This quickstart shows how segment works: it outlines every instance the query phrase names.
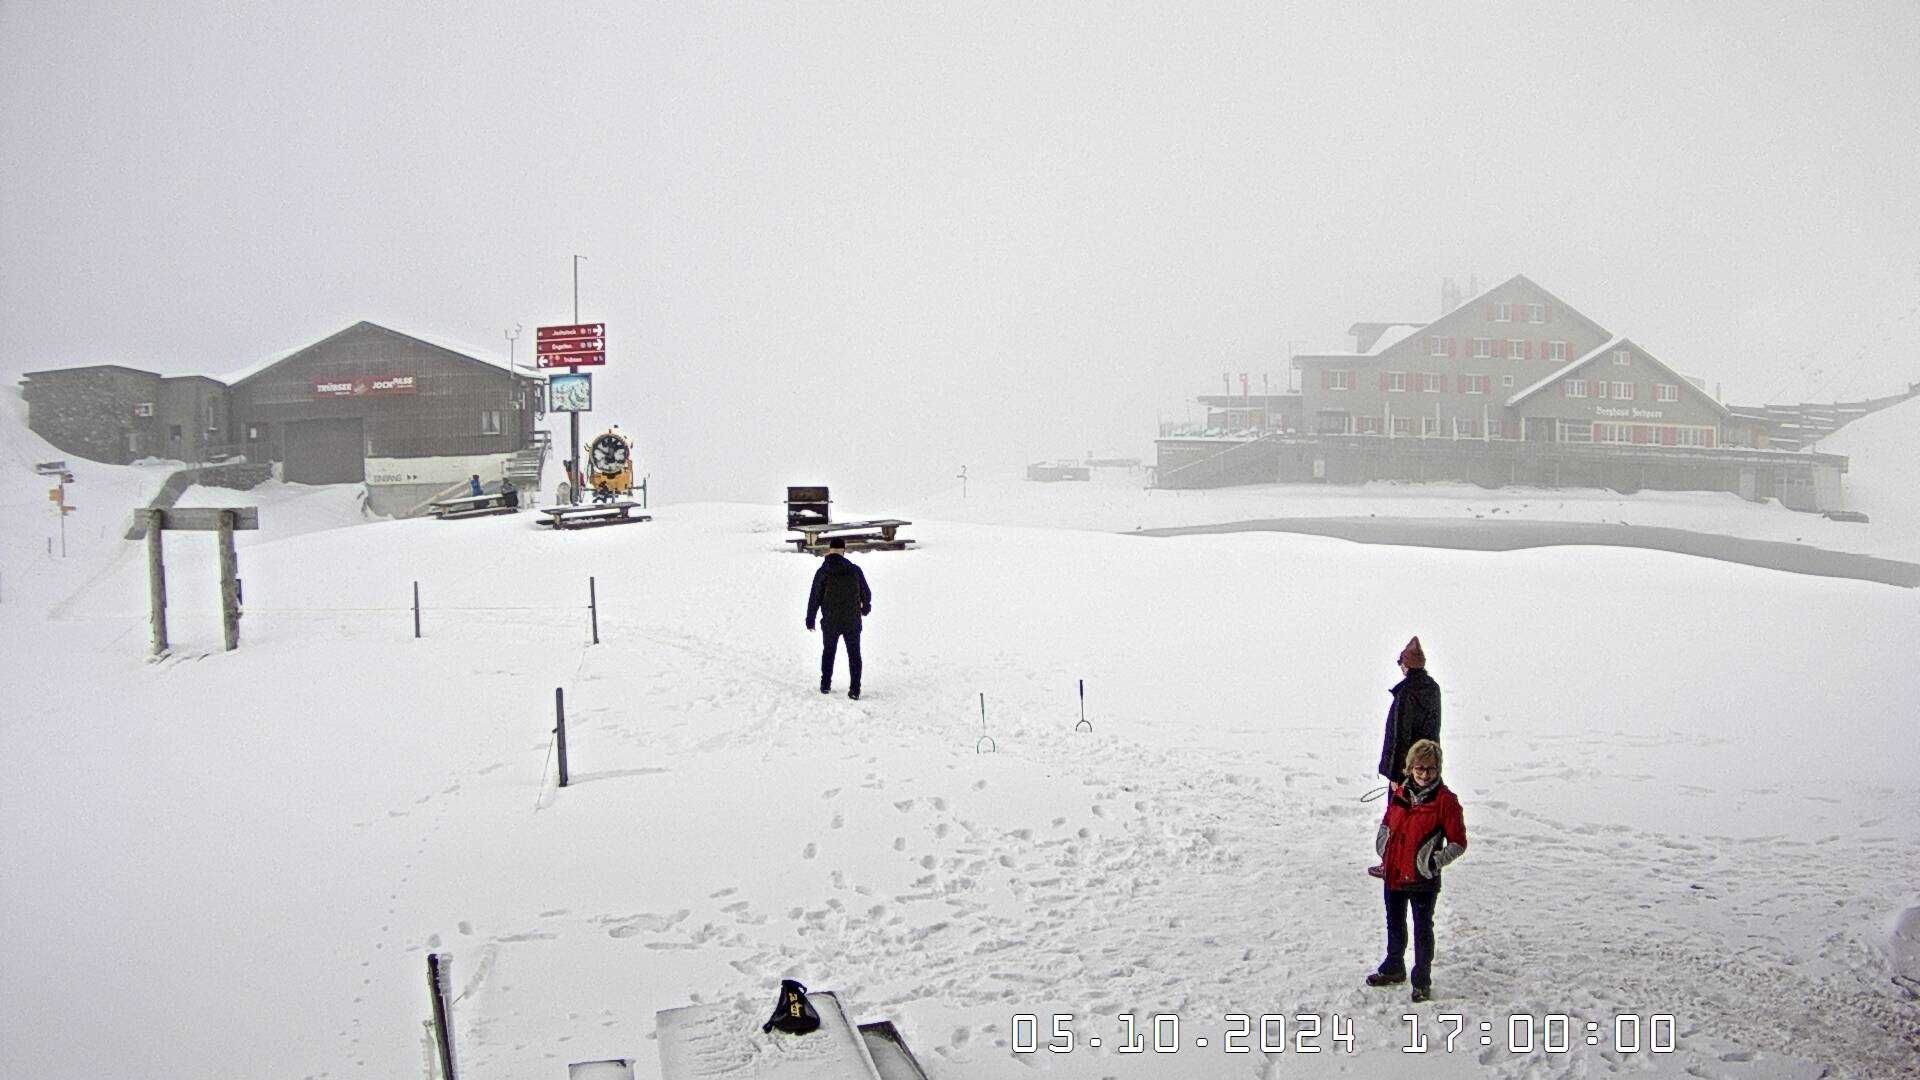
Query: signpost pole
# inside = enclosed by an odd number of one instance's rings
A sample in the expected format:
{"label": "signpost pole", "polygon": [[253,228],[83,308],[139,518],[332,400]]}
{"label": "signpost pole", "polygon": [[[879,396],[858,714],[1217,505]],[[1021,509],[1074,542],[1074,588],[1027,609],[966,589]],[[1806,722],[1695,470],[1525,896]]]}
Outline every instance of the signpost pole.
{"label": "signpost pole", "polygon": [[234,534],[235,513],[229,510],[221,512],[218,532],[221,603],[224,645],[227,652],[237,649],[240,614],[237,575],[237,559]]}
{"label": "signpost pole", "polygon": [[[568,478],[572,505],[578,505],[580,501],[580,480],[585,476],[580,459],[580,429],[579,414],[576,410],[570,414],[572,476]],[[579,264],[585,257],[578,254],[573,254],[573,306],[574,324],[580,324],[578,295]],[[567,370],[570,374],[578,372],[578,365],[569,365]]]}
{"label": "signpost pole", "polygon": [[162,540],[165,516],[165,510],[153,509],[148,511],[147,545],[149,568],[152,641],[152,652],[156,657],[164,654],[168,648],[166,613],[166,595]]}

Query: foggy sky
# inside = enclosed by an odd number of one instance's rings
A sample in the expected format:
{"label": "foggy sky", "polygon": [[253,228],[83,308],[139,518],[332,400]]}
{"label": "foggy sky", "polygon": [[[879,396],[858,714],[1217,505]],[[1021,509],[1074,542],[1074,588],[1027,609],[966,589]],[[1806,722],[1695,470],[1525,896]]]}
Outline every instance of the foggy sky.
{"label": "foggy sky", "polygon": [[659,497],[778,501],[784,483],[835,483],[837,502],[926,493],[948,486],[962,463],[977,476],[1089,450],[1149,456],[1157,418],[1178,419],[1227,372],[1286,378],[1288,349],[1343,347],[1352,320],[1435,318],[1443,276],[1490,286],[1518,272],[1737,403],[1884,395],[1920,378],[1919,92],[1920,4],[1644,5],[1208,5],[1202,13],[1077,5],[638,5],[627,3],[377,5],[27,2],[0,0],[0,374],[94,362],[219,375],[365,318],[506,353],[506,328],[572,321],[571,254],[582,253],[581,317],[609,324],[609,357],[585,431],[616,421],[634,433]]}

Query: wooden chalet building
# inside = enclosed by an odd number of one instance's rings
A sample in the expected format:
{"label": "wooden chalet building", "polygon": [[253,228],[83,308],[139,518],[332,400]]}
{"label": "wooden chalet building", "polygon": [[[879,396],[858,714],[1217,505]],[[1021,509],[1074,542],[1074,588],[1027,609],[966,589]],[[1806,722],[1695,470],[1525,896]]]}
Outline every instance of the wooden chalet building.
{"label": "wooden chalet building", "polygon": [[[1766,450],[1765,428],[1733,412],[1637,343],[1609,331],[1523,275],[1518,275],[1426,323],[1355,322],[1353,352],[1296,355],[1292,361],[1300,376],[1296,403],[1266,402],[1259,417],[1293,417],[1291,423],[1253,424],[1160,438],[1156,483],[1169,488],[1301,480],[1355,483],[1379,479],[1464,481],[1477,483],[1737,491],[1750,498],[1776,497],[1799,509],[1839,509],[1844,457]],[[1211,419],[1228,415],[1206,398]]]}

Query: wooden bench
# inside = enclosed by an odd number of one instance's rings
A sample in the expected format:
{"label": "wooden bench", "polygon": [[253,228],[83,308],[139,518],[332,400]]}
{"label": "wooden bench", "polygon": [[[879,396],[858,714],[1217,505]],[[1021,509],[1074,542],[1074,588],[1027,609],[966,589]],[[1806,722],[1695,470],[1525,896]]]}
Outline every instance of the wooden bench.
{"label": "wooden bench", "polygon": [[443,520],[506,513],[517,513],[519,508],[517,494],[510,500],[506,492],[493,493],[440,500],[429,504],[429,512],[435,517]]}
{"label": "wooden bench", "polygon": [[630,500],[574,506],[563,505],[543,508],[539,511],[544,517],[540,524],[551,526],[556,530],[650,521],[652,515],[637,513],[641,505]]}
{"label": "wooden bench", "polygon": [[913,523],[899,519],[876,519],[867,521],[797,524],[790,527],[790,531],[800,532],[801,536],[792,539],[797,551],[823,554],[829,550],[829,540],[836,538],[845,539],[847,550],[902,550],[914,541],[896,536],[898,528]]}

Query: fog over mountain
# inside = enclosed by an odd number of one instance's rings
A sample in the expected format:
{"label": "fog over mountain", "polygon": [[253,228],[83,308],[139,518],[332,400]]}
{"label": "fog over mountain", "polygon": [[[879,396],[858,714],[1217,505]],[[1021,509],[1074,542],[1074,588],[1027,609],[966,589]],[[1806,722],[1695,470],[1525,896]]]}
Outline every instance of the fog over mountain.
{"label": "fog over mountain", "polygon": [[573,321],[572,255],[580,254],[580,316],[608,323],[610,356],[587,427],[615,421],[636,434],[660,498],[775,500],[783,483],[829,482],[853,495],[915,496],[1044,457],[1149,453],[1156,426],[1230,373],[1281,386],[1290,349],[1340,347],[1353,320],[1435,318],[1443,278],[1490,285],[1521,272],[1734,402],[1877,396],[1920,378],[1907,341],[1920,329],[1920,216],[1912,209],[1920,104],[1909,70],[1920,41],[1915,5],[1659,7],[1213,5],[1189,11],[965,4],[930,10],[822,5],[460,4],[430,10],[186,2],[168,5],[4,4],[0,20],[0,374],[92,362],[217,375],[367,318],[507,353],[506,330]]}

